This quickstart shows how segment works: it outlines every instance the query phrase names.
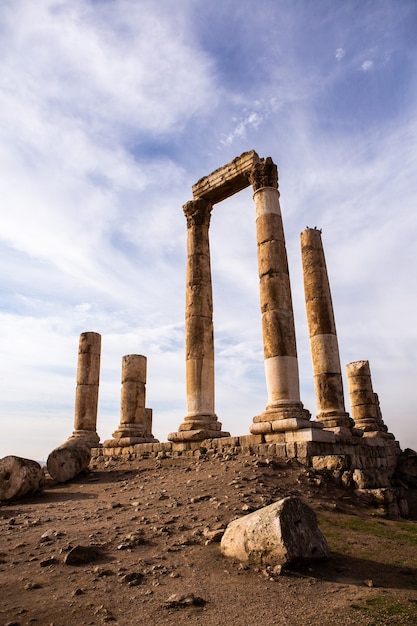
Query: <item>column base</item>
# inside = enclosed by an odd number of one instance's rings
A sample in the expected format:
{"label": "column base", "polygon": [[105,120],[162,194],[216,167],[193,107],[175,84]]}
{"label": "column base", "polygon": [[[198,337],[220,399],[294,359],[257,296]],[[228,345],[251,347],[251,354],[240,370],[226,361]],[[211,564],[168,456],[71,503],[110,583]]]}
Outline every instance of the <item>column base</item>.
{"label": "column base", "polygon": [[344,443],[348,443],[353,439],[351,438],[359,435],[355,432],[354,425],[355,425],[354,421],[347,412],[334,410],[334,411],[319,412],[316,417],[318,422],[322,424],[325,429],[334,433],[338,442]]}
{"label": "column base", "polygon": [[135,437],[137,436],[126,436],[117,438],[114,438],[104,441],[102,445],[105,448],[109,448],[128,447],[136,444],[149,443],[159,443],[159,441],[151,435],[152,436]]}
{"label": "column base", "polygon": [[335,411],[322,411],[317,413],[316,420],[323,424],[324,428],[328,429],[341,428],[347,430],[351,430],[355,425],[354,421],[347,412],[334,410]]}
{"label": "column base", "polygon": [[302,402],[292,403],[288,403],[280,405],[268,405],[265,412],[253,418],[253,422],[249,430],[253,434],[264,434],[274,432],[283,432],[303,429],[306,428],[323,428],[322,424],[310,421],[311,415],[309,411],[303,408]]}
{"label": "column base", "polygon": [[197,430],[179,431],[171,433],[167,436],[168,441],[174,442],[201,441],[208,439],[218,438],[223,437],[230,437],[230,433],[225,431],[201,429]]}
{"label": "column base", "polygon": [[360,429],[366,432],[379,432],[383,433],[388,431],[387,426],[381,421],[373,417],[364,417],[355,419],[354,420],[355,427]]}
{"label": "column base", "polygon": [[100,438],[96,431],[84,430],[78,430],[76,429],[68,440],[76,440],[78,439],[86,443],[92,447],[96,447],[100,442]]}
{"label": "column base", "polygon": [[146,436],[144,426],[132,423],[123,423],[119,425],[117,430],[112,434],[112,438],[116,439],[127,438],[142,438]]}
{"label": "column base", "polygon": [[168,441],[176,442],[201,441],[208,439],[223,437],[229,437],[230,433],[221,430],[222,425],[218,420],[216,414],[188,414],[180,425],[178,431],[168,434]]}
{"label": "column base", "polygon": [[395,436],[393,434],[386,431],[375,430],[373,431],[362,431],[363,433],[363,437],[366,438],[378,438],[386,440],[388,439],[395,440]]}

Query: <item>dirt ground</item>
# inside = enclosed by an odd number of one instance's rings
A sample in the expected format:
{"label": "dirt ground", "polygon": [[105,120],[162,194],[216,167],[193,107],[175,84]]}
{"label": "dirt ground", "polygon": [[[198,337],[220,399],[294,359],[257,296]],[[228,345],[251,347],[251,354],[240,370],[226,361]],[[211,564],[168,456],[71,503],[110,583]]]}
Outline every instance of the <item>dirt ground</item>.
{"label": "dirt ground", "polygon": [[[282,464],[271,458],[223,455],[216,458],[109,461],[93,461],[89,471],[68,485],[48,482],[44,492],[35,498],[0,506],[0,625],[91,625],[111,623],[122,625],[183,624],[252,626],[256,624],[280,626],[417,624],[417,525],[415,511],[415,492],[409,492],[414,520],[387,520],[355,499],[354,495],[298,465]],[[221,556],[218,540],[222,530],[232,520],[289,495],[297,495],[314,508],[332,554],[327,561],[289,570],[279,576],[266,569],[245,566]]]}

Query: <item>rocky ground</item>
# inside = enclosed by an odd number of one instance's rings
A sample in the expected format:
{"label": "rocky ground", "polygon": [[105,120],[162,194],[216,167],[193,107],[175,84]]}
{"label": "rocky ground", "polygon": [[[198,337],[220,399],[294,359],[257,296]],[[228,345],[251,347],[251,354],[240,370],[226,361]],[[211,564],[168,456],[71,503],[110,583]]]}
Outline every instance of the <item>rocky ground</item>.
{"label": "rocky ground", "polygon": [[[390,520],[362,505],[351,492],[340,490],[324,477],[312,473],[296,464],[279,464],[275,459],[226,455],[215,458],[120,461],[93,461],[90,470],[70,484],[56,484],[49,480],[43,495],[0,507],[0,625],[92,625],[108,623],[123,625],[184,624],[253,626],[259,624],[279,626],[417,624],[417,520],[414,492],[409,492],[413,520]],[[277,576],[273,571],[241,565],[221,555],[218,540],[228,522],[288,495],[298,495],[314,508],[332,553],[331,559],[314,565],[295,568]]]}

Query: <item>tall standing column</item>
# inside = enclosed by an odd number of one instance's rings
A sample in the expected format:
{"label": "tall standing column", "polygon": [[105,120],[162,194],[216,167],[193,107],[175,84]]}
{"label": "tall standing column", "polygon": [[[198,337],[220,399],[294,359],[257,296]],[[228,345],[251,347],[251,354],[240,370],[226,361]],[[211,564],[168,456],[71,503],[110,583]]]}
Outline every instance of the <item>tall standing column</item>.
{"label": "tall standing column", "polygon": [[298,365],[294,321],[287,256],[279,198],[277,168],[269,156],[255,165],[250,175],[250,181],[253,187],[256,213],[256,228],[258,252],[258,264],[260,284],[260,297],[266,380],[268,399],[268,404],[265,412],[254,418],[250,431],[254,434],[263,434],[315,427],[316,423],[310,422],[310,413],[304,408],[300,400]]}
{"label": "tall standing column", "polygon": [[346,368],[352,415],[356,428],[361,429],[364,436],[376,436],[393,438],[393,436],[387,433],[387,428],[382,419],[377,395],[373,390],[369,361],[363,360],[349,363]]}
{"label": "tall standing column", "polygon": [[349,416],[345,409],[344,397],[339,352],[333,308],[327,271],[320,230],[308,228],[301,233],[301,246],[306,307],[310,341],[316,397],[318,411],[317,418],[325,427],[340,435],[348,436],[352,434],[353,421]]}
{"label": "tall standing column", "polygon": [[184,211],[187,222],[187,257],[185,335],[186,349],[186,376],[187,414],[178,431],[167,435],[170,441],[199,441],[204,439],[230,435],[221,431],[221,425],[215,413],[214,398],[214,350],[212,290],[209,239],[209,228],[212,206],[207,200],[201,198],[184,204]]}
{"label": "tall standing column", "polygon": [[101,346],[101,335],[94,332],[85,332],[80,335],[78,356],[77,379],[75,406],[74,428],[73,437],[81,438],[93,445],[99,443],[99,437],[96,431],[99,385]]}
{"label": "tall standing column", "polygon": [[122,370],[121,381],[122,385],[121,394],[120,423],[119,427],[113,434],[113,439],[105,441],[103,447],[121,447],[133,445],[139,443],[147,443],[156,442],[156,440],[148,429],[148,419],[147,410],[145,406],[146,394],[147,360],[144,355],[131,354],[122,357]]}

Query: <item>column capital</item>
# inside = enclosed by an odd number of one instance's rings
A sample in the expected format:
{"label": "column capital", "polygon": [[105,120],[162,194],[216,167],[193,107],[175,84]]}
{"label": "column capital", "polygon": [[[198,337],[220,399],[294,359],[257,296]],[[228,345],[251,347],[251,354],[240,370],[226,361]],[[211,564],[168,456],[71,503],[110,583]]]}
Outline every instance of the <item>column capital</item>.
{"label": "column capital", "polygon": [[187,221],[187,227],[188,229],[194,226],[205,226],[209,227],[211,215],[211,212],[213,207],[211,203],[203,198],[199,198],[188,202],[183,206],[183,210]]}
{"label": "column capital", "polygon": [[278,173],[276,164],[273,162],[271,157],[261,158],[259,162],[254,165],[249,175],[249,181],[252,186],[254,191],[256,191],[264,187],[272,187],[278,189]]}

